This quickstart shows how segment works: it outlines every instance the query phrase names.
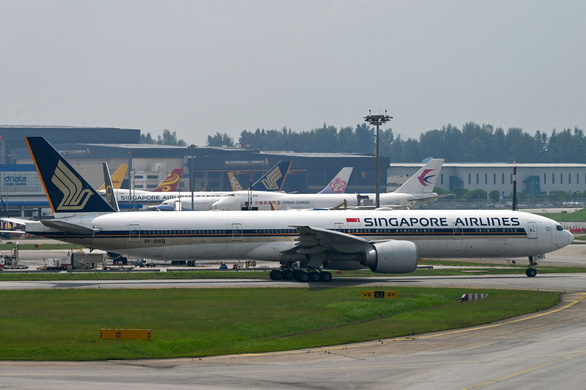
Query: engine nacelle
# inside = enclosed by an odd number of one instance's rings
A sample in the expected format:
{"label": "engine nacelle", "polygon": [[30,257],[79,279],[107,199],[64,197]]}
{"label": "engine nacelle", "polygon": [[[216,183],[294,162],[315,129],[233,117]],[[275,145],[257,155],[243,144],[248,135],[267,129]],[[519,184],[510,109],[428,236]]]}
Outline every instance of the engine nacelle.
{"label": "engine nacelle", "polygon": [[364,254],[364,260],[362,264],[369,267],[373,272],[382,273],[409,273],[415,271],[418,261],[418,251],[416,246],[413,242],[407,241],[387,241],[372,244],[373,248]]}

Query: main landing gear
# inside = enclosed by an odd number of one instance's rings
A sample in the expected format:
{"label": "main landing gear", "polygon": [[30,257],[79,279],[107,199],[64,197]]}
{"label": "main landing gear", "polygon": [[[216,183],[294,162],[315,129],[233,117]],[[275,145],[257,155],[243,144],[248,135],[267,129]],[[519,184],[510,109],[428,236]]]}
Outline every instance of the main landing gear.
{"label": "main landing gear", "polygon": [[532,267],[539,265],[538,264],[535,260],[536,256],[529,256],[529,267],[526,271],[527,278],[528,277],[535,277],[537,273],[537,270]]}
{"label": "main landing gear", "polygon": [[275,269],[270,272],[270,276],[271,280],[296,280],[300,282],[328,282],[332,280],[332,275],[330,272],[313,270],[308,272],[301,270],[279,269]]}

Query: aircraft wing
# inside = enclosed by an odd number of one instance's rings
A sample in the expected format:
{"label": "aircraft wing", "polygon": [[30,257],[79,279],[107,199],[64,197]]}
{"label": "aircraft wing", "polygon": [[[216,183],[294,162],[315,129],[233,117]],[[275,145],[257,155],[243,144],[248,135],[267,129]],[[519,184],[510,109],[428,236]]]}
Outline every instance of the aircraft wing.
{"label": "aircraft wing", "polygon": [[341,232],[307,226],[294,226],[299,232],[298,244],[294,247],[282,252],[289,255],[305,253],[303,254],[322,253],[331,249],[344,253],[357,253],[362,251],[370,245],[369,241],[361,237],[351,235]]}

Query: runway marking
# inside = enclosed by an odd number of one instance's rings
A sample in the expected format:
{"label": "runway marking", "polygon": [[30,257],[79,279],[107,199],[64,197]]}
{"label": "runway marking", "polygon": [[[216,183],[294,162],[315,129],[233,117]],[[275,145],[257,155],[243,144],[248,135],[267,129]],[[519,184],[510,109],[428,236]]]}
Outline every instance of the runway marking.
{"label": "runway marking", "polygon": [[487,385],[503,380],[507,379],[527,373],[538,369],[569,360],[575,358],[586,355],[586,350],[576,355],[567,357],[550,362],[515,373],[505,376],[492,380],[488,381],[469,387],[462,389],[464,390],[468,390],[480,387],[481,386]]}

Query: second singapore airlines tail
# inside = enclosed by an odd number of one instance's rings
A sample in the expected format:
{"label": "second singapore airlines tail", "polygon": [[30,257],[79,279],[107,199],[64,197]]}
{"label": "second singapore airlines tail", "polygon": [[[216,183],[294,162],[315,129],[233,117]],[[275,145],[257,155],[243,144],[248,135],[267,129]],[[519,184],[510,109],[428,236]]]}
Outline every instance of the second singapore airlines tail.
{"label": "second singapore airlines tail", "polygon": [[[251,190],[266,191],[281,191],[291,165],[291,161],[280,161],[275,165],[253,184],[252,184]],[[230,183],[233,191],[245,190],[232,172],[228,172]]]}
{"label": "second singapore airlines tail", "polygon": [[171,192],[176,191],[182,172],[181,168],[176,169],[172,169],[174,170],[166,176],[166,178],[151,192]]}
{"label": "second singapore airlines tail", "polygon": [[344,193],[346,189],[349,179],[353,169],[353,167],[344,167],[325,188],[318,193],[321,194]]}
{"label": "second singapore airlines tail", "polygon": [[[113,189],[120,189],[122,185],[122,183],[126,175],[128,164],[123,164],[112,174],[111,178]],[[105,188],[105,184],[98,189],[97,190],[98,192],[104,190]]]}

